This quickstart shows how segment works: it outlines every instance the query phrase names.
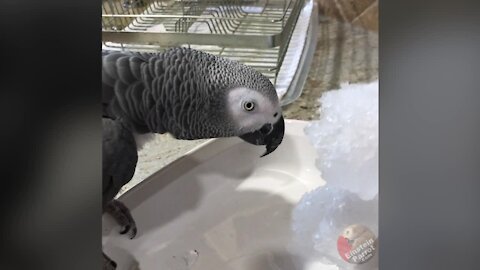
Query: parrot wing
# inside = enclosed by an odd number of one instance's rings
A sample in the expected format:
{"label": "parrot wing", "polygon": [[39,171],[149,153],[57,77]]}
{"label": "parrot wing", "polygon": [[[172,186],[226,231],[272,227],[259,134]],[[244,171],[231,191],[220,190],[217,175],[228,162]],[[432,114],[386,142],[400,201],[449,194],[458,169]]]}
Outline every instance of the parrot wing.
{"label": "parrot wing", "polygon": [[[142,93],[144,89],[149,88],[153,79],[154,75],[159,67],[161,62],[157,61],[160,55],[149,53],[125,52],[114,52],[102,51],[102,97],[103,117],[111,118],[114,119],[115,117],[110,110],[111,103],[114,99],[116,92],[127,93],[134,96]],[[128,106],[132,106],[130,103]]]}
{"label": "parrot wing", "polygon": [[102,160],[103,164],[102,173],[102,185],[103,205],[111,201],[118,192],[122,186],[130,181],[134,174],[138,158],[135,140],[132,133],[122,125],[121,121],[104,118],[102,119],[103,131],[102,145],[103,155]]}

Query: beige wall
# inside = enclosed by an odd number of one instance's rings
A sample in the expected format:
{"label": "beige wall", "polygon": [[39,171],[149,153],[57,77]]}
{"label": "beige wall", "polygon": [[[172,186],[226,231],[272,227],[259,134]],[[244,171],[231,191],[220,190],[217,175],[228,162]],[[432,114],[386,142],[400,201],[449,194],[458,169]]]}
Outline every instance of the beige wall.
{"label": "beige wall", "polygon": [[316,0],[318,4],[320,13],[328,17],[332,17],[340,20],[350,22],[354,24],[359,25],[367,29],[378,32],[378,0]]}

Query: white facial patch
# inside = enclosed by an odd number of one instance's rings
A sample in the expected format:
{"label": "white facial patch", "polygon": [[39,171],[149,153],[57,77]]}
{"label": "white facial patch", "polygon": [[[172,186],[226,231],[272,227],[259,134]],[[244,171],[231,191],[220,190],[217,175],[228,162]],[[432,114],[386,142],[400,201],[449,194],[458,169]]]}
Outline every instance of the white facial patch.
{"label": "white facial patch", "polygon": [[[238,129],[244,132],[249,132],[257,130],[267,123],[273,124],[277,122],[281,114],[279,103],[271,100],[260,92],[247,88],[239,87],[230,90],[227,96],[227,102],[230,115]],[[244,104],[247,102],[253,102],[254,106],[252,110],[246,110]]]}

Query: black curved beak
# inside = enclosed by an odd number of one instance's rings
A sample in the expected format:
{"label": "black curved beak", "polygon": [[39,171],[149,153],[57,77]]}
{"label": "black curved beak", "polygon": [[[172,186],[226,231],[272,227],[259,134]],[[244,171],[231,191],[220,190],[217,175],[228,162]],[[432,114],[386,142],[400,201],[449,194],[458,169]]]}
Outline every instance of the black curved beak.
{"label": "black curved beak", "polygon": [[256,145],[266,145],[266,151],[261,157],[265,156],[273,152],[281,143],[283,139],[284,135],[285,128],[284,119],[282,115],[279,120],[275,124],[271,125],[272,124],[266,124],[256,131],[242,135],[241,134],[240,138],[249,143]]}

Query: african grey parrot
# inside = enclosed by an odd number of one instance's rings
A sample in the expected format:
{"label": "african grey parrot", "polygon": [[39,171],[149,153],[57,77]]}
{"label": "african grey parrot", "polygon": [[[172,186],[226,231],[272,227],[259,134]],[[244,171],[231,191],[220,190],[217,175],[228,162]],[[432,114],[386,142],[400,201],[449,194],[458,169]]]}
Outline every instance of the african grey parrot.
{"label": "african grey parrot", "polygon": [[[104,211],[111,214],[123,227],[122,233],[129,233],[132,239],[136,233],[135,223],[128,210],[121,202],[113,199],[123,185],[132,178],[137,162],[137,150],[141,135],[155,133],[169,133],[178,139],[188,140],[237,136],[254,145],[266,145],[264,156],[274,151],[282,141],[284,133],[284,121],[275,88],[268,78],[252,68],[237,62],[188,48],[173,48],[161,53],[111,52],[102,51],[102,85],[103,123],[103,199]],[[105,263],[108,267],[115,268],[115,263],[104,255]]]}

